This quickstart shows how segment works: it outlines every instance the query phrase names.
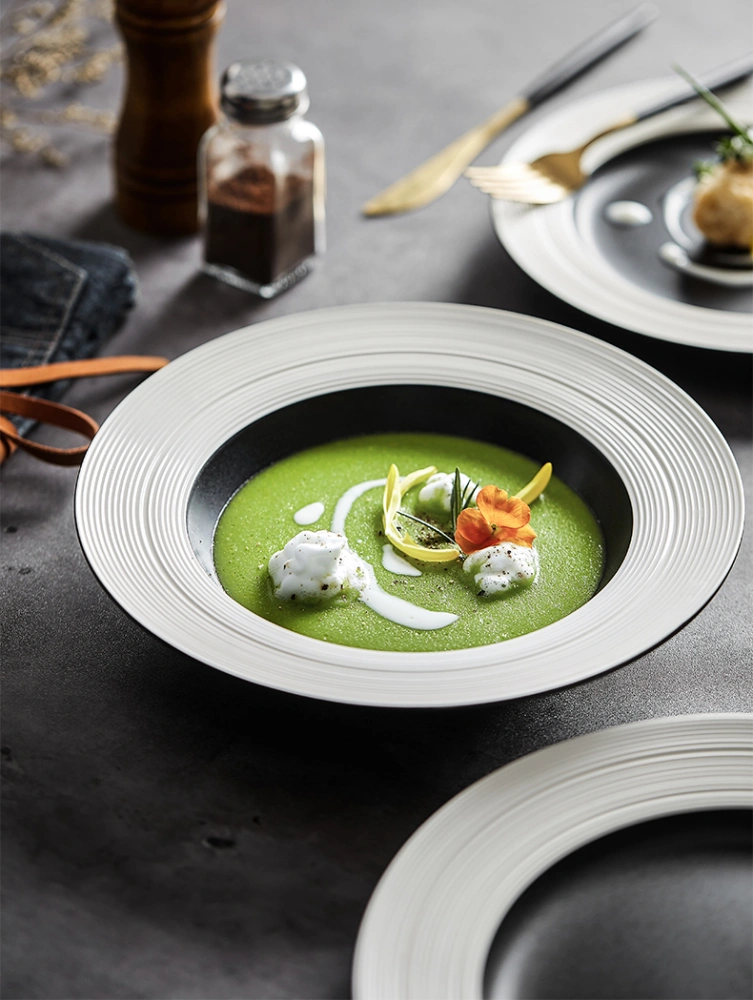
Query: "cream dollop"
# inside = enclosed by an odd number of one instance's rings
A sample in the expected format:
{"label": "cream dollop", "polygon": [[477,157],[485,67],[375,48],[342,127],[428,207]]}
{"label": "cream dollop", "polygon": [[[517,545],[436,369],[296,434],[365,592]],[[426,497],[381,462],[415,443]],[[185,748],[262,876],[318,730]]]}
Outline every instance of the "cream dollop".
{"label": "cream dollop", "polygon": [[339,596],[358,596],[367,585],[368,581],[363,562],[349,546],[345,536],[328,530],[301,531],[269,559],[268,569],[274,585],[274,596],[279,599],[297,600],[303,603],[322,603]]}
{"label": "cream dollop", "polygon": [[458,616],[452,613],[432,611],[420,607],[386,592],[379,586],[372,566],[349,548],[346,537],[333,531],[302,531],[270,558],[268,567],[274,586],[275,597],[310,604],[324,603],[338,597],[355,597],[383,617],[403,626],[420,630],[432,630],[445,627],[456,621]]}
{"label": "cream dollop", "polygon": [[[455,474],[438,472],[431,476],[418,494],[418,503],[424,509],[445,514],[449,514],[451,510],[451,502],[455,478]],[[461,473],[460,478],[461,491],[465,491],[472,481],[469,477]],[[476,485],[471,498],[474,502],[480,488]]]}
{"label": "cream dollop", "polygon": [[604,211],[608,220],[614,224],[624,226],[642,226],[651,222],[653,217],[649,208],[644,204],[633,201],[616,201],[609,204]]}
{"label": "cream dollop", "polygon": [[478,596],[490,598],[500,596],[511,589],[531,585],[537,573],[539,564],[538,554],[533,547],[522,546],[511,543],[503,543],[476,551],[464,559],[463,570],[473,576]]}

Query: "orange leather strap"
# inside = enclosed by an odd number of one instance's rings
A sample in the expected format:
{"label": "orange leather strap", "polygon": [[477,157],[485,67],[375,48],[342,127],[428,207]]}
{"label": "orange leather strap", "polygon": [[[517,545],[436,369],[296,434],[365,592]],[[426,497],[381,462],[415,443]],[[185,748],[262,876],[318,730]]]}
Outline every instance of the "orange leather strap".
{"label": "orange leather strap", "polygon": [[[98,430],[98,425],[91,417],[77,409],[36,397],[5,390],[22,388],[75,378],[98,375],[128,373],[152,373],[168,363],[166,358],[143,356],[121,356],[55,363],[47,365],[0,370],[0,411],[29,418],[81,434],[91,441]],[[80,465],[89,443],[70,448],[59,448],[41,444],[22,437],[10,420],[0,414],[0,464],[19,447],[40,459],[59,465],[69,466]]]}

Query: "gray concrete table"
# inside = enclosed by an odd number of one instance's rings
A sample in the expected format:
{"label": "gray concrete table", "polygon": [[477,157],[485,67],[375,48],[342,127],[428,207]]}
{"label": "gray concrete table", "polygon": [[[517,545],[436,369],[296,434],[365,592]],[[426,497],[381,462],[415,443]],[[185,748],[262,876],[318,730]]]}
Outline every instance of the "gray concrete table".
{"label": "gray concrete table", "polygon": [[[400,711],[332,705],[281,694],[226,676],[164,645],[128,618],[100,589],[78,546],[71,507],[76,471],[48,467],[20,453],[3,469],[4,771],[4,994],[9,998],[167,998],[346,997],[359,918],[384,867],[414,829],[453,794],[499,766],[535,749],[598,728],[652,716],[750,709],[750,640],[743,618],[749,607],[751,531],[736,565],[715,598],[679,632],[633,663],[565,690],[496,705],[440,711]],[[366,221],[358,213],[361,202],[492,111],[570,46],[627,7],[625,0],[543,0],[517,5],[476,0],[434,2],[289,0],[253,3],[235,0],[219,40],[219,67],[236,58],[270,53],[297,61],[309,76],[313,118],[327,139],[329,176],[329,250],[322,269],[273,303],[262,303],[199,274],[199,240],[160,241],[129,231],[112,213],[108,141],[81,134],[62,140],[72,162],[64,172],[5,158],[3,227],[111,241],[132,252],[141,286],[140,303],[105,353],[160,353],[172,357],[247,323],[327,305],[390,300],[441,300],[511,309],[581,329],[638,355],[685,387],[721,427],[749,483],[751,401],[747,359],[675,346],[609,327],[554,299],[516,268],[493,236],[486,200],[462,181],[439,203],[416,214]],[[749,47],[747,0],[659,0],[660,21],[550,104],[665,71],[671,59],[695,68],[713,65]],[[131,376],[76,384],[65,399],[102,420],[136,382]],[[520,122],[480,159],[491,164],[525,125]],[[116,106],[118,79],[99,86],[91,99]]]}

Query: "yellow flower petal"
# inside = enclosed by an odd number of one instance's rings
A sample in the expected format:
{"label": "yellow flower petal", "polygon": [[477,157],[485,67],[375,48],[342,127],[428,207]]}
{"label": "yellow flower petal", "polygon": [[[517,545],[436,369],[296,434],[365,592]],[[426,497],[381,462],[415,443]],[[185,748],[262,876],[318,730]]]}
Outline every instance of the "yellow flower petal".
{"label": "yellow flower petal", "polygon": [[400,479],[400,497],[404,496],[406,492],[419,483],[428,479],[432,475],[438,471],[434,465],[423,469],[415,471]]}
{"label": "yellow flower petal", "polygon": [[389,470],[385,487],[383,503],[383,507],[385,527],[392,521],[399,507],[400,499],[400,478],[398,469],[396,465],[392,464]]}
{"label": "yellow flower petal", "polygon": [[399,533],[395,520],[401,500],[405,493],[414,486],[426,480],[438,470],[433,466],[415,471],[401,478],[397,467],[394,463],[389,470],[385,487],[383,506],[385,536],[401,552],[415,559],[426,562],[447,562],[456,560],[460,554],[455,548],[441,549],[429,548],[418,544],[407,532]]}
{"label": "yellow flower petal", "polygon": [[453,548],[439,549],[433,549],[417,544],[408,536],[399,536],[395,533],[386,532],[386,535],[391,543],[403,553],[417,560],[429,563],[440,563],[458,560],[460,554],[458,550]]}
{"label": "yellow flower petal", "polygon": [[529,483],[514,495],[529,505],[542,493],[550,481],[552,473],[552,463],[546,462]]}

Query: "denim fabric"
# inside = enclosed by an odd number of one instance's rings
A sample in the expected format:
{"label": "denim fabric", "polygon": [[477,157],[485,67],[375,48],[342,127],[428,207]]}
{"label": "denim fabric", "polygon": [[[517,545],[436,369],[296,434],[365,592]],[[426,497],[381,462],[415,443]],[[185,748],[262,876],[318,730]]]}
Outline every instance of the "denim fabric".
{"label": "denim fabric", "polygon": [[[119,326],[136,299],[136,282],[130,258],[123,249],[105,244],[55,239],[24,233],[2,233],[0,240],[0,367],[20,367],[90,357]],[[35,394],[58,400],[67,387],[67,381],[32,389]],[[24,418],[14,418],[20,433],[26,434],[34,422]]]}

